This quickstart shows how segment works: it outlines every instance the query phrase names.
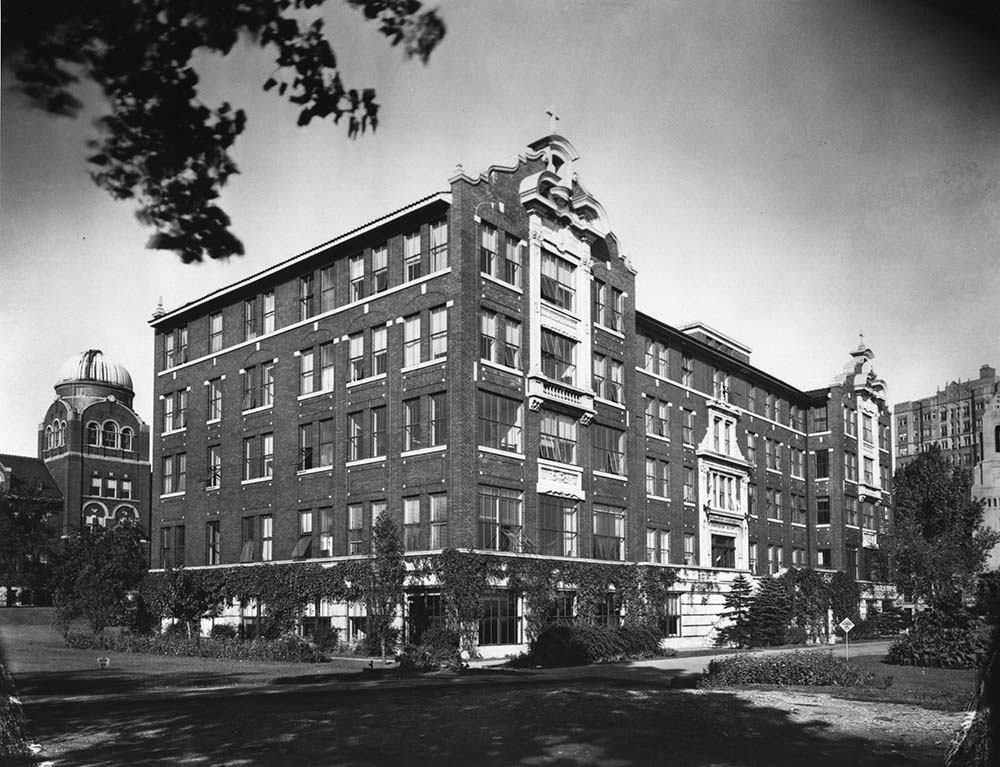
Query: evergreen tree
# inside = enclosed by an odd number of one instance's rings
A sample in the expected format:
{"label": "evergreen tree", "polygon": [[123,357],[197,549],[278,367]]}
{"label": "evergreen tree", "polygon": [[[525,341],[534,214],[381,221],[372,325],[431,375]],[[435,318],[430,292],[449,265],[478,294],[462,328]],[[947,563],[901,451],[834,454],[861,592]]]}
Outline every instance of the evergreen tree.
{"label": "evergreen tree", "polygon": [[971,474],[967,469],[949,464],[936,446],[896,472],[893,493],[894,524],[889,546],[894,562],[895,583],[904,593],[932,604],[944,601],[956,601],[959,592],[971,592],[976,575],[981,572],[991,549],[1000,541],[1000,533],[983,528],[983,502],[971,499]]}
{"label": "evergreen tree", "polygon": [[734,645],[739,648],[750,646],[750,625],[749,614],[753,599],[753,585],[749,579],[741,574],[733,581],[730,592],[726,594],[723,616],[729,620],[729,624],[719,630],[715,640],[716,646],[723,646]]}
{"label": "evergreen tree", "polygon": [[768,646],[785,644],[791,616],[791,605],[786,585],[782,579],[776,578],[763,579],[750,607],[748,616],[750,640],[752,646]]}

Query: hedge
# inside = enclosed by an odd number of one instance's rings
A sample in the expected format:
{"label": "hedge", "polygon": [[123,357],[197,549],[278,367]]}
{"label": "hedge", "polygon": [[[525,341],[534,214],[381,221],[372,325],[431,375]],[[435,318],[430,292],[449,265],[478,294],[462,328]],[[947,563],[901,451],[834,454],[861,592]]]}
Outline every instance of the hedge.
{"label": "hedge", "polygon": [[796,651],[792,653],[758,654],[739,654],[710,661],[703,674],[698,686],[710,688],[756,684],[810,686],[861,686],[873,684],[875,674],[834,656],[828,651]]}
{"label": "hedge", "polygon": [[70,632],[66,638],[67,646],[79,649],[97,649],[125,653],[143,653],[167,656],[215,658],[248,661],[304,662],[311,663],[327,662],[327,657],[308,642],[293,636],[272,640],[265,639],[243,640],[228,637],[194,638],[168,633],[150,636],[142,636],[129,633],[95,635],[76,632]]}

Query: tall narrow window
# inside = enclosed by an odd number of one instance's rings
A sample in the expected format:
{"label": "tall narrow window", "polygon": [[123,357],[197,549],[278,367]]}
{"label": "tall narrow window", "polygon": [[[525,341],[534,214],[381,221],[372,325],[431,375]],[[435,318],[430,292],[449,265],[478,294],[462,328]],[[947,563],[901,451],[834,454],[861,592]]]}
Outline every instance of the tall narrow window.
{"label": "tall narrow window", "polygon": [[598,397],[606,397],[607,369],[607,357],[603,355],[595,353],[593,357],[592,374],[592,378],[593,390]]}
{"label": "tall narrow window", "polygon": [[320,553],[320,557],[330,557],[333,553],[333,510],[328,508],[319,509],[319,531]]}
{"label": "tall narrow window", "polygon": [[519,240],[508,235],[506,238],[505,249],[505,257],[501,279],[507,283],[515,287],[521,287],[521,268],[523,247]]}
{"label": "tall narrow window", "polygon": [[421,548],[420,535],[420,501],[419,497],[403,498],[404,526],[404,546],[405,550],[410,551],[418,550]]}
{"label": "tall narrow window", "polygon": [[505,488],[480,485],[478,497],[479,523],[476,548],[501,551],[520,551],[522,503],[521,491]]}
{"label": "tall narrow window", "polygon": [[364,261],[363,254],[357,254],[349,258],[349,295],[352,302],[360,300],[365,297],[364,282]]}
{"label": "tall narrow window", "polygon": [[301,471],[312,469],[315,465],[314,460],[314,431],[312,422],[299,425],[299,451],[298,470]]}
{"label": "tall narrow window", "polygon": [[542,372],[547,376],[555,380],[572,385],[576,384],[576,342],[564,336],[542,328],[540,337],[541,343],[541,354]]}
{"label": "tall narrow window", "polygon": [[624,548],[625,533],[624,528],[624,520],[625,514],[623,509],[598,504],[594,504],[593,511],[593,522],[592,555],[595,559],[612,560],[623,560],[625,555]]}
{"label": "tall narrow window", "polygon": [[207,421],[215,421],[221,419],[222,413],[222,378],[217,378],[209,380],[208,391]]}
{"label": "tall narrow window", "polygon": [[272,515],[268,514],[260,516],[261,544],[261,561],[273,561],[273,520]]}
{"label": "tall narrow window", "polygon": [[448,440],[448,414],[447,397],[445,393],[437,393],[429,396],[430,414],[430,445],[435,446],[446,445]]}
{"label": "tall narrow window", "polygon": [[497,320],[498,315],[494,312],[484,309],[480,313],[480,358],[486,360],[493,362],[497,362],[497,329],[498,325]]}
{"label": "tall narrow window", "polygon": [[273,434],[261,434],[262,464],[261,476],[268,477],[273,477],[274,438]]}
{"label": "tall narrow window", "polygon": [[241,546],[240,563],[256,561],[258,557],[258,552],[256,544],[256,518],[251,516],[243,518],[241,524]]}
{"label": "tall narrow window", "polygon": [[363,452],[363,441],[364,427],[362,419],[363,412],[348,413],[348,461],[361,460],[364,456]]}
{"label": "tall narrow window", "polygon": [[326,312],[336,308],[335,289],[335,275],[334,266],[330,265],[320,270],[320,278],[321,312]]}
{"label": "tall narrow window", "polygon": [[[221,445],[208,445],[207,466],[207,474],[206,489],[218,488],[221,484],[221,474],[222,468],[221,449]],[[129,485],[129,492],[131,492],[131,482]]]}
{"label": "tall narrow window", "polygon": [[311,510],[300,510],[298,514],[298,538],[292,552],[291,559],[300,559],[309,558],[311,554],[313,519],[313,515]]}
{"label": "tall narrow window", "polygon": [[430,270],[432,273],[447,268],[449,264],[448,243],[448,230],[446,221],[443,220],[430,225]]}
{"label": "tall narrow window", "polygon": [[497,260],[498,256],[497,249],[497,228],[482,222],[480,230],[480,268],[482,272],[494,276],[498,276],[497,271]]}
{"label": "tall narrow window", "polygon": [[430,355],[431,359],[435,359],[447,356],[448,340],[448,313],[447,308],[442,306],[430,310]]}
{"label": "tall narrow window", "polygon": [[362,504],[350,504],[347,506],[348,528],[347,532],[348,540],[348,554],[355,555],[365,553],[365,548],[363,516],[363,508]]}
{"label": "tall narrow window", "polygon": [[682,409],[682,440],[684,444],[690,445],[694,445],[694,419],[695,415],[694,411]]}
{"label": "tall narrow window", "polygon": [[684,354],[682,358],[681,383],[689,388],[694,386],[694,363],[693,359],[690,355]]}
{"label": "tall narrow window", "polygon": [[334,420],[332,418],[319,421],[319,461],[318,465],[326,467],[332,466],[334,453]]}
{"label": "tall narrow window", "polygon": [[185,525],[177,525],[173,527],[174,539],[174,548],[173,567],[182,567],[185,563]]}
{"label": "tall narrow window", "polygon": [[406,281],[412,281],[417,279],[422,275],[421,262],[420,235],[418,231],[410,234],[405,235],[403,240],[404,250],[404,273]]}
{"label": "tall narrow window", "polygon": [[419,398],[403,400],[403,451],[415,450],[423,447],[422,437],[421,402]]}
{"label": "tall narrow window", "polygon": [[619,475],[625,475],[625,435],[623,431],[599,424],[593,424],[591,429],[593,452],[593,468],[598,471],[603,471]]}
{"label": "tall narrow window", "polygon": [[258,297],[257,296],[244,300],[244,339],[247,340],[253,339],[259,335],[259,329],[257,319],[257,315],[258,311],[257,306]]}
{"label": "tall narrow window", "polygon": [[670,531],[653,528],[647,528],[646,533],[646,562],[661,563],[665,564],[670,562]]}
{"label": "tall narrow window", "polygon": [[388,275],[388,245],[384,243],[372,249],[372,293],[378,293],[387,290],[389,286]]}
{"label": "tall narrow window", "polygon": [[266,362],[261,365],[261,395],[260,400],[261,406],[269,406],[273,404],[274,392],[274,362]]}
{"label": "tall narrow window", "polygon": [[521,342],[521,326],[518,321],[507,318],[505,320],[505,343],[501,362],[508,367],[519,369],[521,364],[520,354]]}
{"label": "tall narrow window", "polygon": [[448,542],[447,530],[448,520],[448,498],[445,493],[429,495],[430,527],[430,549],[442,549],[446,547]]}
{"label": "tall narrow window", "polygon": [[209,521],[206,526],[206,565],[220,565],[221,538],[219,521]]}
{"label": "tall narrow window", "polygon": [[264,334],[274,333],[276,327],[275,318],[275,295],[273,291],[269,291],[263,295],[262,329]]}
{"label": "tall narrow window", "polygon": [[310,394],[315,390],[314,359],[314,352],[311,348],[301,352],[299,356],[299,395],[305,395]]}
{"label": "tall narrow window", "polygon": [[354,381],[360,380],[365,377],[364,356],[364,338],[363,333],[356,333],[348,337],[349,363],[348,381]]}
{"label": "tall narrow window", "polygon": [[322,391],[329,391],[333,389],[334,383],[334,345],[331,341],[320,345],[319,350],[320,372],[320,386]]}
{"label": "tall narrow window", "polygon": [[209,351],[214,352],[221,351],[223,344],[223,316],[221,312],[210,314],[209,323]]}
{"label": "tall narrow window", "polygon": [[315,308],[315,287],[313,274],[311,273],[300,277],[299,285],[299,304],[300,308],[299,317],[300,321],[305,320],[311,317],[316,313]]}
{"label": "tall narrow window", "polygon": [[420,336],[421,332],[420,327],[420,315],[413,315],[404,319],[404,355],[403,366],[407,367],[419,364],[421,361]]}
{"label": "tall narrow window", "polygon": [[817,507],[817,525],[828,525],[831,523],[830,504],[830,497],[818,497],[816,501]]}
{"label": "tall narrow window", "polygon": [[386,456],[386,406],[380,406],[371,409],[371,457]]}
{"label": "tall narrow window", "polygon": [[387,340],[388,332],[385,326],[372,328],[371,335],[371,371],[372,375],[382,375],[387,373]]}
{"label": "tall narrow window", "polygon": [[607,296],[607,286],[602,282],[595,280],[591,284],[591,288],[592,305],[591,309],[593,322],[600,325],[605,325],[605,311]]}

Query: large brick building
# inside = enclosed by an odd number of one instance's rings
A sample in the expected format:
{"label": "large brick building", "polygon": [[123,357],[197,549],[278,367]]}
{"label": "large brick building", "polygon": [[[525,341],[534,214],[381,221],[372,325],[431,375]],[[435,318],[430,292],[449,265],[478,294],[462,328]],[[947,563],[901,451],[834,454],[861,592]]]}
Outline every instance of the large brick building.
{"label": "large brick building", "polygon": [[[890,448],[884,385],[872,371],[870,350],[861,346],[829,388],[805,392],[752,366],[749,348],[701,323],[677,329],[635,310],[635,271],[623,253],[599,202],[582,185],[573,167],[578,155],[568,140],[554,134],[535,142],[514,162],[471,176],[459,171],[442,190],[293,258],[155,318],[154,565],[225,567],[258,561],[331,560],[366,554],[372,521],[384,508],[400,523],[407,551],[428,552],[448,547],[681,568],[668,625],[677,642],[703,642],[719,618],[725,585],[740,572],[768,574],[793,565],[848,569],[861,579],[876,578],[878,535],[888,521]],[[488,605],[481,640],[497,652],[522,641],[520,600],[502,592]],[[317,605],[318,613],[351,632],[354,624],[346,606]]]}

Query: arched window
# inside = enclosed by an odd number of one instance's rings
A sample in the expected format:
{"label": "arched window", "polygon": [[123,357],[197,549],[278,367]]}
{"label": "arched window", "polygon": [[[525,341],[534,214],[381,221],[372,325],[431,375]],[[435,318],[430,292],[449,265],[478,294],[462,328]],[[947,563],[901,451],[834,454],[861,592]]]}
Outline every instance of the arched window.
{"label": "arched window", "polygon": [[88,445],[96,446],[100,444],[100,430],[98,424],[94,422],[87,423],[86,432],[86,440]]}
{"label": "arched window", "polygon": [[51,426],[47,426],[45,430],[45,450],[51,450],[54,444],[53,431]]}
{"label": "arched window", "polygon": [[57,442],[58,446],[65,446],[66,442],[65,440],[66,432],[66,421],[61,421],[59,425],[58,438]]}
{"label": "arched window", "polygon": [[121,430],[120,439],[120,446],[123,451],[129,451],[133,450],[133,431],[127,427]]}
{"label": "arched window", "polygon": [[118,507],[115,511],[115,522],[116,526],[124,522],[128,521],[134,524],[138,524],[138,514],[135,508],[125,505]]}
{"label": "arched window", "polygon": [[112,421],[106,421],[103,427],[102,442],[104,447],[114,448],[118,447],[118,428],[116,423]]}
{"label": "arched window", "polygon": [[107,510],[102,504],[96,503],[90,503],[85,506],[83,511],[84,517],[84,525],[89,528],[93,528],[97,526],[103,527],[107,527],[109,515]]}

